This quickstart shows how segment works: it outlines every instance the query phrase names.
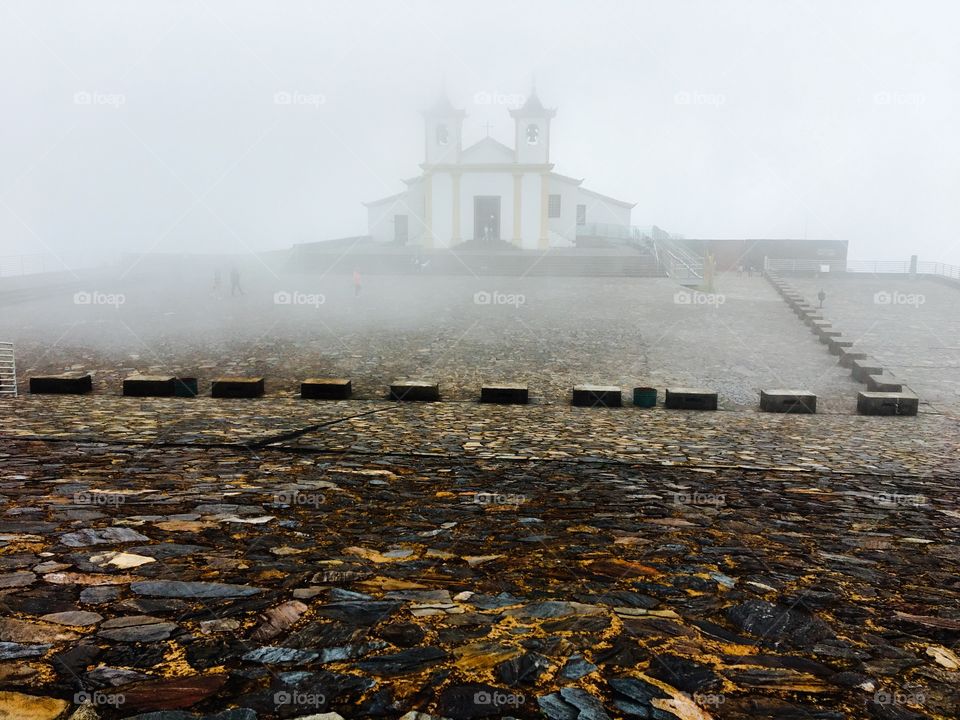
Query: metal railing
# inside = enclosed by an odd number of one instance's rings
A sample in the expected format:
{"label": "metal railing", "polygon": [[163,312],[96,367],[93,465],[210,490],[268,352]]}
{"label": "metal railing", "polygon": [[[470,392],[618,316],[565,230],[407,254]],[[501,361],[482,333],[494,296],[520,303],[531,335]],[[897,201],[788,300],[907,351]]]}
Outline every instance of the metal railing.
{"label": "metal railing", "polygon": [[[848,260],[843,264],[833,261],[824,261],[813,259],[777,259],[765,258],[765,269],[780,274],[805,275],[815,275],[828,273],[885,274],[908,274],[912,272],[912,265],[910,261],[883,260],[870,261],[866,260]],[[960,266],[932,261],[925,261],[916,263],[916,274],[933,275],[960,280]]]}
{"label": "metal railing", "polygon": [[667,276],[680,282],[690,282],[702,280],[704,271],[703,261],[678,244],[662,238],[652,241],[662,270]]}
{"label": "metal railing", "polygon": [[34,253],[32,254],[0,255],[0,277],[5,277],[31,275],[44,273],[71,272],[75,270],[92,268],[103,264],[104,260],[91,255],[84,255],[60,256],[50,253]]}
{"label": "metal railing", "polygon": [[0,396],[17,396],[18,392],[14,351],[14,345],[10,342],[0,342]]}

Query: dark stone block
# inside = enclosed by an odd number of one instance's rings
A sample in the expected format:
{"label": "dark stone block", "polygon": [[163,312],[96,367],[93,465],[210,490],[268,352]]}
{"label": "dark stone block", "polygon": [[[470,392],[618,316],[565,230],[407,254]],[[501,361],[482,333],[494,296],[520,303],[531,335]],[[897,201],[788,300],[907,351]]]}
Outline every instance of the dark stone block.
{"label": "dark stone block", "polygon": [[825,339],[821,338],[827,345],[830,353],[834,355],[840,355],[841,349],[852,348],[854,342],[841,335],[837,336],[829,337]]}
{"label": "dark stone block", "polygon": [[804,414],[812,414],[816,412],[817,397],[812,393],[802,390],[776,389],[761,391],[760,402],[760,409],[765,412]]}
{"label": "dark stone block", "polygon": [[90,374],[64,374],[62,375],[31,377],[29,380],[30,392],[34,394],[83,394],[92,391],[92,378]]}
{"label": "dark stone block", "polygon": [[310,378],[303,381],[300,387],[302,399],[348,399],[352,393],[352,383],[350,379],[342,378]]}
{"label": "dark stone block", "polygon": [[712,390],[695,388],[667,388],[665,396],[665,407],[669,409],[710,410],[717,410],[718,404],[718,394]]}
{"label": "dark stone block", "polygon": [[854,379],[859,382],[866,382],[867,375],[879,375],[883,373],[883,368],[877,361],[868,357],[853,360],[851,366],[851,374]]}
{"label": "dark stone block", "polygon": [[919,402],[919,398],[911,393],[881,392],[859,392],[857,407],[859,415],[876,415],[889,416],[894,415],[913,416],[917,415]]}
{"label": "dark stone block", "polygon": [[854,361],[867,358],[866,353],[849,349],[845,349],[841,348],[839,354],[840,357],[839,364],[843,367],[851,369]]}
{"label": "dark stone block", "polygon": [[511,404],[527,404],[529,400],[529,393],[527,385],[519,384],[494,384],[496,385],[482,385],[480,401],[486,403]]}
{"label": "dark stone block", "polygon": [[175,389],[175,378],[171,376],[134,375],[124,379],[122,387],[123,396],[136,397],[170,397],[174,395]]}
{"label": "dark stone block", "polygon": [[882,374],[878,375],[873,374],[866,376],[866,382],[868,391],[876,392],[899,393],[903,392],[903,385],[897,381],[893,375],[889,374]]}
{"label": "dark stone block", "polygon": [[622,407],[622,395],[621,388],[617,386],[585,385],[574,386],[572,393],[572,405],[580,407]]}
{"label": "dark stone block", "polygon": [[395,381],[390,386],[390,399],[398,401],[422,401],[429,402],[438,401],[440,397],[439,384],[429,381],[422,381],[410,380],[408,381]]}
{"label": "dark stone block", "polygon": [[255,398],[264,395],[264,377],[221,377],[213,380],[211,387],[211,396],[217,398]]}
{"label": "dark stone block", "polygon": [[199,393],[198,383],[198,379],[194,377],[181,377],[175,379],[174,386],[174,397],[197,397]]}

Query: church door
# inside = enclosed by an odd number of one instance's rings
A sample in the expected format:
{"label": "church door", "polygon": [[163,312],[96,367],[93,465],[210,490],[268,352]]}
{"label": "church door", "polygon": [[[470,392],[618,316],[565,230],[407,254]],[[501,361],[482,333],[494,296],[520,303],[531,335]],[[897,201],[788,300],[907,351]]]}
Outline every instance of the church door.
{"label": "church door", "polygon": [[500,196],[474,196],[474,239],[490,242],[500,240]]}

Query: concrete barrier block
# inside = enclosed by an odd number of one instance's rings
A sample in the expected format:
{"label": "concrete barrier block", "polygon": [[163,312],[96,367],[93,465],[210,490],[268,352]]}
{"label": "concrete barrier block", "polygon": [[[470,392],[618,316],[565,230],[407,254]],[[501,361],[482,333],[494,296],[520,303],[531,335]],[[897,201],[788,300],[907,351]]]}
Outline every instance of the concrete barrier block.
{"label": "concrete barrier block", "polygon": [[917,415],[919,403],[918,397],[912,393],[898,392],[875,392],[867,391],[858,393],[857,409],[859,414],[889,416],[897,415],[908,416],[913,416]]}
{"label": "concrete barrier block", "polygon": [[214,379],[211,386],[211,396],[217,398],[254,398],[262,396],[265,390],[265,382],[263,377],[245,377],[227,376]]}
{"label": "concrete barrier block", "polygon": [[868,375],[879,375],[883,373],[883,367],[873,358],[867,357],[853,360],[851,366],[851,374],[854,380],[865,383]]}
{"label": "concrete barrier block", "polygon": [[122,395],[132,397],[174,397],[176,379],[172,376],[134,375],[124,379],[122,386]]}
{"label": "concrete barrier block", "polygon": [[29,386],[31,394],[83,394],[92,391],[92,378],[90,374],[69,373],[58,375],[30,377]]}
{"label": "concrete barrier block", "polygon": [[665,394],[665,407],[669,409],[710,410],[718,410],[718,394],[712,390],[699,388],[667,388]]}
{"label": "concrete barrier block", "polygon": [[760,396],[760,410],[766,412],[804,414],[812,414],[816,412],[817,395],[804,390],[777,389],[762,390]]}
{"label": "concrete barrier block", "polygon": [[432,381],[410,380],[399,380],[393,382],[390,386],[389,396],[391,400],[400,401],[411,401],[430,402],[439,401],[440,397],[439,384]]}
{"label": "concrete barrier block", "polygon": [[883,374],[871,374],[866,376],[867,391],[899,393],[903,392],[904,386],[891,374],[885,373]]}
{"label": "concrete barrier block", "polygon": [[839,365],[846,368],[852,368],[853,361],[867,358],[867,354],[863,352],[854,350],[851,348],[841,348],[839,352]]}
{"label": "concrete barrier block", "polygon": [[352,393],[352,383],[350,379],[342,378],[308,378],[301,382],[300,390],[301,398],[306,399],[348,399]]}
{"label": "concrete barrier block", "polygon": [[529,401],[529,390],[527,385],[523,384],[501,383],[489,384],[481,386],[481,392],[480,401],[484,403],[507,404],[527,404]]}
{"label": "concrete barrier block", "polygon": [[174,397],[197,397],[199,394],[199,386],[197,377],[177,377],[174,383]]}
{"label": "concrete barrier block", "polygon": [[838,336],[830,337],[826,337],[825,341],[828,346],[829,352],[834,355],[840,355],[841,349],[848,349],[853,347],[854,342],[840,335]]}
{"label": "concrete barrier block", "polygon": [[572,405],[580,407],[622,407],[622,389],[617,386],[587,385],[574,386],[572,393]]}

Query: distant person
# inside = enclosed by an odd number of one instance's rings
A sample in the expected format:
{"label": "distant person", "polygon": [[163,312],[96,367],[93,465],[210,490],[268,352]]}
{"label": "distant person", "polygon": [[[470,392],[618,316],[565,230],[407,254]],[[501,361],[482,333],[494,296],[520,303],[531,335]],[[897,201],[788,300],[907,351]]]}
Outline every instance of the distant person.
{"label": "distant person", "polygon": [[234,266],[232,267],[230,272],[231,286],[231,297],[238,293],[242,296],[244,293],[240,284],[240,274],[238,269]]}
{"label": "distant person", "polygon": [[355,269],[353,272],[353,284],[355,293],[355,297],[360,295],[362,285],[361,282],[361,276],[358,270]]}
{"label": "distant person", "polygon": [[819,306],[822,310],[826,295],[824,289],[820,289],[817,295],[819,302]]}
{"label": "distant person", "polygon": [[742,277],[744,272],[744,265],[739,263],[737,271],[738,277]]}

